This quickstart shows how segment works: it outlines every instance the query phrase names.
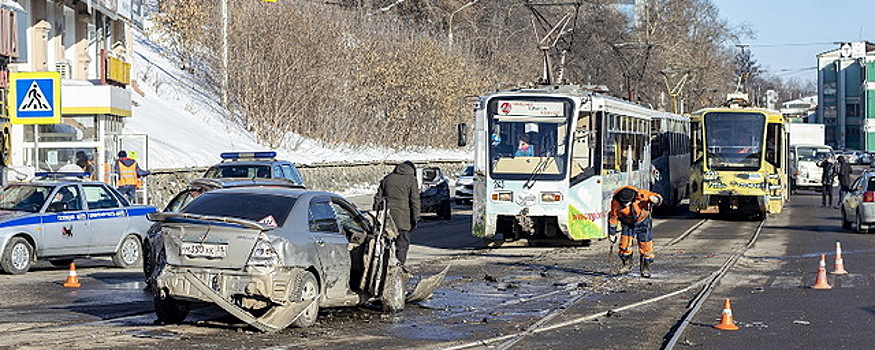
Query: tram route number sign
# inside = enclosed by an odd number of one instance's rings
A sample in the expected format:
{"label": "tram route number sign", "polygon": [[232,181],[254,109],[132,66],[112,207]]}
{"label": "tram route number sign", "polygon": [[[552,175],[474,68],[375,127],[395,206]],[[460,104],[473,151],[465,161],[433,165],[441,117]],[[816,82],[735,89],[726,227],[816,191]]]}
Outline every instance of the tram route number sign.
{"label": "tram route number sign", "polygon": [[564,104],[560,102],[530,101],[514,100],[499,100],[498,103],[499,115],[506,116],[519,116],[552,117],[564,116]]}
{"label": "tram route number sign", "polygon": [[61,95],[60,72],[14,72],[10,74],[9,103],[9,116],[12,124],[56,124],[61,122]]}

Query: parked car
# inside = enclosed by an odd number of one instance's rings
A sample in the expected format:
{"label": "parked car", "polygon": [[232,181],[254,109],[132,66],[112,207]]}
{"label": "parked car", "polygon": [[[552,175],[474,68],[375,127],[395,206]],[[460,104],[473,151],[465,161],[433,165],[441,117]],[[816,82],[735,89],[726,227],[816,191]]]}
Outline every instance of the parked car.
{"label": "parked car", "polygon": [[164,208],[164,212],[177,212],[199,195],[212,190],[223,188],[246,187],[277,187],[304,188],[303,185],[293,182],[285,178],[214,178],[208,179],[196,179],[183,190],[172,198]]}
{"label": "parked car", "polygon": [[[155,223],[149,232],[144,269],[148,288],[152,293],[159,322],[180,323],[186,318],[191,308],[199,304],[214,304],[261,331],[277,331],[289,326],[308,327],[316,322],[320,308],[358,305],[379,301],[386,311],[398,311],[404,308],[406,278],[395,256],[396,230],[384,211],[362,213],[350,202],[337,194],[284,187],[239,187],[213,190],[199,195],[178,212],[155,213],[149,216]],[[406,296],[408,302],[428,297],[443,277],[445,271],[428,279],[414,289],[413,295]]]}
{"label": "parked car", "polygon": [[207,170],[203,176],[205,178],[246,178],[250,179],[259,178],[283,178],[300,185],[304,187],[304,182],[297,167],[290,161],[276,159],[276,152],[270,151],[262,151],[258,152],[229,152],[221,153],[222,162],[211,167]]}
{"label": "parked car", "polygon": [[85,173],[38,173],[36,181],[13,183],[0,190],[0,267],[8,274],[25,274],[36,260],[47,260],[55,266],[68,266],[76,258],[100,256],[111,256],[115,266],[127,268],[139,265],[142,261],[142,240],[151,224],[145,215],[156,211],[155,207],[143,205],[132,205],[115,189],[102,182],[81,181]]}
{"label": "parked car", "polygon": [[474,176],[474,165],[466,165],[458,175],[455,187],[455,201],[457,204],[470,203],[473,199],[473,190],[475,177]]}
{"label": "parked car", "polygon": [[872,224],[875,224],[875,172],[871,171],[864,171],[862,175],[853,183],[849,192],[844,198],[841,203],[841,212],[842,228],[847,229],[853,228],[858,232],[867,232]]}
{"label": "parked car", "polygon": [[848,163],[853,164],[858,164],[859,162],[860,153],[859,151],[849,150],[844,150],[835,156],[839,157],[837,156],[843,156]]}
{"label": "parked car", "polygon": [[420,189],[421,211],[424,213],[436,213],[439,218],[446,220],[451,219],[452,215],[450,190],[449,189],[449,182],[439,167],[419,167],[416,172]]}
{"label": "parked car", "polygon": [[863,165],[870,165],[873,160],[872,153],[862,152],[859,158],[858,163],[858,164]]}

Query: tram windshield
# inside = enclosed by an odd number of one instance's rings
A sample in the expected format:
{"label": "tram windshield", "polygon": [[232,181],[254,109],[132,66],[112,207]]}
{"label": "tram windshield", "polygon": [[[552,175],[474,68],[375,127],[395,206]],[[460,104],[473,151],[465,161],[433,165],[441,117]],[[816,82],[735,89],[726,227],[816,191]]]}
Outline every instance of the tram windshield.
{"label": "tram windshield", "polygon": [[[526,179],[536,174],[539,179],[556,180],[564,178],[566,160],[568,152],[568,135],[569,123],[566,113],[566,102],[503,101],[499,101],[495,106],[499,106],[498,113],[490,113],[489,153],[492,177],[498,179]],[[524,112],[521,106],[526,105]]]}
{"label": "tram windshield", "polygon": [[705,132],[707,151],[706,155],[709,168],[716,170],[726,170],[759,169],[762,156],[765,121],[765,115],[757,113],[712,112],[705,115]]}

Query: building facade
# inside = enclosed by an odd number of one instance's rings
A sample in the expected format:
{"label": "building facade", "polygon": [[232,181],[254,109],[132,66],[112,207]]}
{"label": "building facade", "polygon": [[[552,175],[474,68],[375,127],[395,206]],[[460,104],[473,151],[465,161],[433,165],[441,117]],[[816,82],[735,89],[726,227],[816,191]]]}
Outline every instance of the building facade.
{"label": "building facade", "polygon": [[[116,181],[111,170],[117,151],[124,145],[124,136],[121,132],[124,120],[132,116],[131,83],[133,55],[133,31],[142,26],[142,0],[0,0],[0,89],[3,105],[4,136],[8,147],[2,160],[5,165],[3,182],[22,180],[32,177],[35,171],[58,171],[74,169],[77,162],[76,153],[84,153],[96,167],[94,178],[111,183]],[[9,119],[10,108],[14,108],[15,101],[9,101],[10,90],[15,88],[6,79],[18,72],[58,72],[61,78],[60,91],[61,122],[56,124],[28,124]]]}
{"label": "building facade", "polygon": [[826,125],[826,142],[837,149],[849,149],[869,151],[875,151],[875,44],[868,42],[843,43],[838,49],[825,52],[817,55],[818,67],[818,94],[817,121]]}

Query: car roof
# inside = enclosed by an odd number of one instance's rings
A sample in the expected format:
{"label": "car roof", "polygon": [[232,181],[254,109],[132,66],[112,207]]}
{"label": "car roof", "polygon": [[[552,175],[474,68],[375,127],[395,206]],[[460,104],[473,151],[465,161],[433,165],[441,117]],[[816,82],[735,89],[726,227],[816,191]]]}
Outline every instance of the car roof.
{"label": "car roof", "polygon": [[329,192],[309,190],[301,188],[283,187],[235,187],[233,188],[224,188],[208,192],[208,194],[248,194],[271,195],[278,195],[298,198],[322,195],[343,198],[342,196]]}
{"label": "car roof", "polygon": [[59,186],[76,184],[91,185],[106,185],[105,183],[96,181],[89,181],[67,180],[55,180],[44,179],[40,179],[27,182],[13,182],[8,185],[25,185],[48,186]]}
{"label": "car roof", "polygon": [[247,159],[243,160],[226,160],[222,162],[215,165],[213,165],[219,167],[226,166],[252,165],[259,165],[282,164],[293,164],[292,162],[283,160],[269,159]]}
{"label": "car roof", "polygon": [[257,186],[301,188],[305,188],[303,185],[292,181],[286,178],[203,178],[192,181],[188,188],[206,188],[213,189],[238,187]]}

